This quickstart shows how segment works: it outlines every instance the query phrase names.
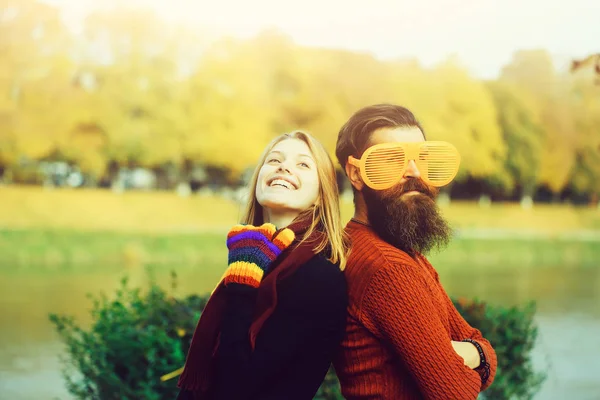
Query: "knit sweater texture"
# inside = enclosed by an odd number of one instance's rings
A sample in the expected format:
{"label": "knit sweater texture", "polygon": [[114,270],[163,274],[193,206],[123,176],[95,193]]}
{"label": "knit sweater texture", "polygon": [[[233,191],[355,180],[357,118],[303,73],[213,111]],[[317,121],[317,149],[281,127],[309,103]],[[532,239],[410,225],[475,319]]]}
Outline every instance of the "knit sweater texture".
{"label": "knit sweater texture", "polygon": [[[360,399],[402,400],[409,399],[473,400],[493,382],[497,364],[496,355],[490,343],[482,336],[480,331],[470,326],[457,311],[441,284],[437,272],[423,256],[413,258],[379,238],[370,227],[350,221],[346,228],[352,242],[352,248],[345,271],[349,294],[348,321],[340,352],[334,363],[344,397],[349,400]],[[485,379],[486,372],[482,366],[474,370],[464,365],[464,360],[452,349],[451,340],[459,341],[472,338],[482,347],[488,365],[489,378]]]}

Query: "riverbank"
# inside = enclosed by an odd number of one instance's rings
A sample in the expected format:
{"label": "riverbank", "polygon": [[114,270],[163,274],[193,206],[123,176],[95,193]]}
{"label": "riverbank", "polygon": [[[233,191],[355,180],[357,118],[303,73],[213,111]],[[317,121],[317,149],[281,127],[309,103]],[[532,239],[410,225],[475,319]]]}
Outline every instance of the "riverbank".
{"label": "riverbank", "polygon": [[[221,269],[226,262],[225,232],[185,233],[167,233],[87,232],[68,230],[12,230],[0,229],[0,267],[5,272],[40,268],[46,270],[90,270],[96,268],[109,268],[113,265],[126,266],[137,266],[147,264],[166,266],[176,265],[185,268]],[[440,266],[450,265],[454,268],[475,268],[479,265],[489,268],[499,268],[532,266],[536,268],[577,266],[582,267],[597,267],[600,259],[600,240],[573,238],[567,235],[551,237],[521,235],[515,236],[519,232],[493,231],[475,231],[461,230],[448,247],[441,252],[432,254],[430,258]]]}
{"label": "riverbank", "polygon": [[[116,193],[106,190],[71,189],[49,190],[38,187],[20,187],[0,186],[0,268],[7,271],[42,267],[46,270],[104,268],[113,265],[141,265],[145,264],[220,267],[225,261],[226,251],[223,238],[229,227],[236,223],[240,214],[240,204],[226,197],[208,194],[184,197],[168,192],[134,192]],[[566,205],[535,205],[530,209],[523,209],[518,204],[500,203],[483,207],[476,203],[453,202],[440,208],[456,232],[454,240],[441,254],[432,254],[431,259],[441,264],[474,266],[533,265],[537,268],[553,266],[597,266],[600,258],[600,210]],[[352,201],[347,199],[341,203],[343,221],[347,221],[353,213]]]}
{"label": "riverbank", "polygon": [[[54,230],[166,233],[192,233],[222,231],[238,221],[241,211],[239,204],[229,198],[208,193],[183,197],[171,192],[135,192],[115,193],[109,190],[87,189],[46,189],[39,187],[0,186],[0,230]],[[566,204],[534,204],[531,209],[523,209],[518,203],[493,203],[488,206],[480,206],[477,202],[454,202],[441,207],[444,214],[454,228],[517,231],[552,237],[567,232],[592,231],[600,232],[600,209],[574,206]],[[353,215],[352,199],[344,199],[341,203],[342,218],[345,222]]]}

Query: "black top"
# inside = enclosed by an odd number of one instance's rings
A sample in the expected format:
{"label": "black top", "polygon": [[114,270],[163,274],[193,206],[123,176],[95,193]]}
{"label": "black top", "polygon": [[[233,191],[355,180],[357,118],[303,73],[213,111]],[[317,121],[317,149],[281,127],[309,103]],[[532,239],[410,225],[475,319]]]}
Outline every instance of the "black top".
{"label": "black top", "polygon": [[[345,331],[347,299],[346,281],[341,270],[322,256],[315,256],[290,276],[278,284],[277,290],[278,300],[277,307],[264,324],[256,339],[255,350],[251,350],[249,339],[249,330],[252,320],[258,290],[249,286],[238,284],[231,284],[226,287],[227,305],[222,321],[219,346],[215,359],[215,378],[209,399],[216,400],[270,400],[274,399],[303,400],[312,399],[323,380]],[[194,398],[190,392],[182,391],[177,400],[186,400]]]}

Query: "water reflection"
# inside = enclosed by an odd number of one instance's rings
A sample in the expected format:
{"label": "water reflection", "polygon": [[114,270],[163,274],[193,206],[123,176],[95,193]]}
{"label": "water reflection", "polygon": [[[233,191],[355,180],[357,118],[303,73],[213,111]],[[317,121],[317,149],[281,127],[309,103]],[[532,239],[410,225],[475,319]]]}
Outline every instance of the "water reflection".
{"label": "water reflection", "polygon": [[[537,322],[541,331],[534,356],[534,366],[547,370],[548,378],[537,399],[597,399],[600,387],[596,372],[600,370],[600,343],[597,339],[600,329],[600,268],[521,268],[517,267],[497,268],[459,268],[436,262],[441,280],[451,295],[482,299],[495,304],[513,305],[536,299],[538,306]],[[0,392],[9,399],[70,399],[63,385],[58,358],[63,349],[47,317],[50,312],[71,314],[84,324],[89,322],[88,310],[91,304],[86,293],[113,292],[118,286],[124,271],[117,268],[101,272],[77,273],[70,271],[47,273],[32,270],[0,275],[0,302],[3,311],[0,323]],[[221,274],[206,269],[179,268],[179,295],[210,291]],[[148,278],[143,269],[128,271],[133,286],[148,284]],[[155,279],[167,286],[169,282],[169,269],[155,270]]]}

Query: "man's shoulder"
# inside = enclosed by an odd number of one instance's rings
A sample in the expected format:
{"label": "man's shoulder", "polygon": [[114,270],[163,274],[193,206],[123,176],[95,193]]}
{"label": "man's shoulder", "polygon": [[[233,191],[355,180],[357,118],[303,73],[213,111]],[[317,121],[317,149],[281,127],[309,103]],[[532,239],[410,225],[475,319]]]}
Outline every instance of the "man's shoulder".
{"label": "man's shoulder", "polygon": [[418,262],[405,252],[395,247],[382,239],[371,230],[364,230],[346,229],[350,240],[350,251],[346,271],[353,271],[357,269],[364,271],[370,270],[375,271],[386,268],[392,265],[398,265],[405,264],[412,265]]}
{"label": "man's shoulder", "polygon": [[349,232],[351,243],[350,252],[345,271],[351,302],[360,303],[363,296],[372,289],[381,290],[385,288],[373,288],[374,277],[384,275],[388,278],[389,283],[393,286],[398,284],[398,280],[402,281],[402,279],[394,279],[395,276],[406,276],[419,270],[418,262],[403,251],[386,242],[371,231],[362,230],[358,232]]}

